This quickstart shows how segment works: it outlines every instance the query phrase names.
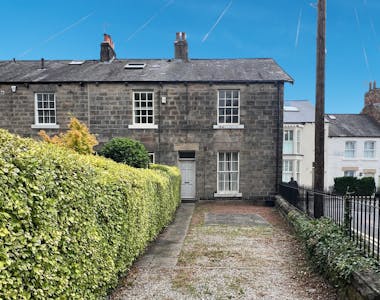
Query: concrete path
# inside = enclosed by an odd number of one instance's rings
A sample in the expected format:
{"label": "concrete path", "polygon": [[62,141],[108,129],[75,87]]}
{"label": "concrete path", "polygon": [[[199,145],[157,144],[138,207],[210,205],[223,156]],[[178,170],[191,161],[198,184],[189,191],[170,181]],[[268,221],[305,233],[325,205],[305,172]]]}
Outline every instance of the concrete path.
{"label": "concrete path", "polygon": [[168,226],[162,234],[158,238],[148,249],[144,256],[139,259],[135,264],[136,267],[141,269],[152,268],[175,268],[185,237],[187,233],[195,205],[192,203],[182,203],[180,207],[178,208],[174,222]]}

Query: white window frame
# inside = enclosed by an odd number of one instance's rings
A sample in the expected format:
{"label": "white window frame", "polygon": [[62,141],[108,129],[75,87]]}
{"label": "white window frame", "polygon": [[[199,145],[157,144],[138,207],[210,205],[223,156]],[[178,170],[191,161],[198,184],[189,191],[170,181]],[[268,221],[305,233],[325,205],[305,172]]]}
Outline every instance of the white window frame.
{"label": "white window frame", "polygon": [[[294,130],[289,129],[285,129],[283,135],[283,154],[294,154],[294,137],[295,133]],[[284,151],[286,150],[286,146],[284,145],[288,145],[291,146],[291,151]],[[285,139],[288,138],[287,140]],[[291,140],[290,138],[291,136]]]}
{"label": "white window frame", "polygon": [[294,174],[294,160],[283,159],[282,177],[282,181],[285,182],[289,182],[292,176],[293,177],[294,177],[293,172]]}
{"label": "white window frame", "polygon": [[[240,102],[241,104],[240,90],[236,89],[221,89],[217,91],[217,125],[212,126],[215,129],[243,129],[244,125],[240,123]],[[231,97],[229,99],[225,94],[224,100],[225,102],[224,106],[220,106],[220,101],[224,99],[223,98],[221,100],[221,93],[225,93],[226,95],[227,91],[231,93]],[[227,114],[220,115],[220,110],[222,109],[226,110],[225,111],[230,108],[231,112],[231,113],[227,115]],[[234,108],[238,110],[237,117],[237,122],[233,122],[233,118],[235,116],[233,113]],[[237,97],[238,105],[233,106],[234,97],[234,93],[237,92]],[[231,100],[231,105],[230,107],[226,105],[226,102],[228,98],[230,102]],[[226,117],[231,117],[231,122],[226,122]],[[220,117],[224,117],[224,122],[220,122]]]}
{"label": "white window frame", "polygon": [[[376,143],[375,141],[371,141],[369,140],[364,142],[364,152],[363,154],[365,159],[374,159],[376,154]],[[372,148],[368,148],[367,145],[373,145],[373,147]]]}
{"label": "white window frame", "polygon": [[301,153],[301,130],[297,129],[296,132],[296,144],[295,148],[296,152],[294,153],[299,154]]}
{"label": "white window frame", "polygon": [[[129,125],[128,124],[128,128],[133,129],[156,129],[159,127],[153,122],[155,122],[155,118],[154,116],[155,112],[154,108],[155,104],[154,102],[155,98],[154,95],[154,91],[146,90],[143,90],[139,91],[133,91],[132,96],[132,105],[133,111],[132,116],[133,120],[133,124]],[[137,110],[136,105],[135,94],[140,94],[140,99],[138,100],[141,104],[141,96],[142,94],[146,94],[146,100],[142,100],[147,102],[150,101],[152,102],[152,106],[148,109],[149,106],[145,106],[144,110],[148,111],[152,111],[152,122],[148,122],[142,123],[140,119],[140,122],[136,122],[136,116],[137,118],[136,111],[139,110],[140,112],[143,110],[141,105],[140,107]],[[148,100],[148,94],[152,94],[152,100]],[[149,115],[145,115],[146,118],[150,117]],[[141,114],[139,118],[142,118]]]}
{"label": "white window frame", "polygon": [[[46,129],[52,129],[59,128],[59,126],[57,123],[57,119],[56,98],[56,94],[53,92],[37,92],[33,94],[35,99],[34,104],[35,108],[34,112],[35,116],[35,124],[32,124],[31,128]],[[43,103],[43,99],[46,95],[49,99],[52,94],[53,96],[53,101],[48,100],[48,106],[50,103],[54,103],[54,107],[53,108],[49,107],[45,108],[44,107],[38,108],[39,101],[38,99],[40,95]],[[54,110],[54,121],[56,122],[44,122],[44,116],[43,117],[43,121],[41,122],[40,123],[39,116],[39,112],[42,111],[44,115],[44,111],[49,112],[49,121],[51,120],[52,116],[50,116],[50,112]]]}
{"label": "white window frame", "polygon": [[[351,159],[356,157],[356,141],[346,141],[345,144],[344,157],[347,158]],[[348,145],[352,145],[354,147],[348,147]]]}
{"label": "white window frame", "polygon": [[354,170],[345,170],[343,176],[346,177],[356,177],[356,171]]}
{"label": "white window frame", "polygon": [[301,175],[301,162],[300,160],[296,160],[295,163],[296,163],[295,176],[297,182],[300,183]]}
{"label": "white window frame", "polygon": [[[217,153],[217,193],[214,194],[215,197],[240,197],[243,195],[239,192],[240,170],[240,153],[237,151],[222,151]],[[224,185],[223,189],[220,189],[221,176],[222,172],[224,174],[236,174],[236,190],[232,190],[226,189],[226,184],[231,185],[231,180],[227,181],[223,181]],[[225,165],[229,162],[231,170],[225,170]],[[224,164],[223,170],[220,170],[220,163]],[[234,163],[237,163],[237,170],[233,169]],[[234,154],[237,154],[237,161],[233,159]],[[228,153],[230,157],[230,161],[226,161]],[[220,155],[222,154],[224,160],[220,161]]]}

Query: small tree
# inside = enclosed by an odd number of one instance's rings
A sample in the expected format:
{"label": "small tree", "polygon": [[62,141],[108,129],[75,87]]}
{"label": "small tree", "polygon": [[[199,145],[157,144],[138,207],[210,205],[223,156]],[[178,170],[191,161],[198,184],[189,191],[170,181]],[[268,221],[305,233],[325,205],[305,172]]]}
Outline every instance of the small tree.
{"label": "small tree", "polygon": [[88,128],[85,124],[80,122],[77,118],[71,116],[69,126],[69,130],[65,133],[61,133],[52,137],[48,136],[45,131],[41,130],[38,135],[41,136],[44,141],[62,146],[73,150],[81,154],[90,154],[94,152],[93,147],[97,145],[98,141],[94,135],[90,133]]}
{"label": "small tree", "polygon": [[117,162],[124,163],[133,167],[140,168],[147,168],[150,162],[148,153],[142,143],[128,138],[114,138],[103,146],[99,153],[101,155],[112,159]]}

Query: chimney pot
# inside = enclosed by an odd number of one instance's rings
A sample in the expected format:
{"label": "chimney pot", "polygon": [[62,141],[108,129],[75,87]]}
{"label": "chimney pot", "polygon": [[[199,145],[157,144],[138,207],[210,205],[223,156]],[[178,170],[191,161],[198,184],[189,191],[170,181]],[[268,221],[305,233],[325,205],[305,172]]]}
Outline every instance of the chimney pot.
{"label": "chimney pot", "polygon": [[373,84],[373,89],[376,89],[376,81],[374,81]]}
{"label": "chimney pot", "polygon": [[41,58],[41,69],[45,69],[44,64],[44,60],[45,62],[44,58]]}
{"label": "chimney pot", "polygon": [[372,89],[372,82],[370,80],[369,85],[369,91],[373,90]]}

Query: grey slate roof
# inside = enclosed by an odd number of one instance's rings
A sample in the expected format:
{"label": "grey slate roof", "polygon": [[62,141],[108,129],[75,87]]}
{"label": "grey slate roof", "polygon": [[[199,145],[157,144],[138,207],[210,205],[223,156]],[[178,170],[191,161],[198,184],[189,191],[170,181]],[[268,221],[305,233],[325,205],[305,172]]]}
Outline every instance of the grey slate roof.
{"label": "grey slate roof", "polygon": [[[328,114],[326,118],[330,121],[329,132],[329,136],[332,137],[380,137],[380,125],[375,120],[368,116],[363,114]],[[335,118],[331,118],[328,116],[334,116]]]}
{"label": "grey slate roof", "polygon": [[315,109],[313,105],[307,100],[293,100],[291,101],[287,101],[285,102],[285,106],[289,106],[298,108],[298,111],[285,111],[284,109],[284,123],[311,123],[315,122]]}
{"label": "grey slate roof", "polygon": [[[103,63],[96,60],[87,60],[81,65],[70,65],[70,60],[45,60],[45,69],[41,69],[41,61],[0,61],[0,83],[63,82],[263,82],[268,81],[293,82],[293,79],[283,70],[279,66],[273,59],[193,59],[188,62],[180,60],[156,59],[135,59],[131,60],[115,60],[110,63]],[[128,63],[146,63],[145,69],[125,69],[124,66]]]}

